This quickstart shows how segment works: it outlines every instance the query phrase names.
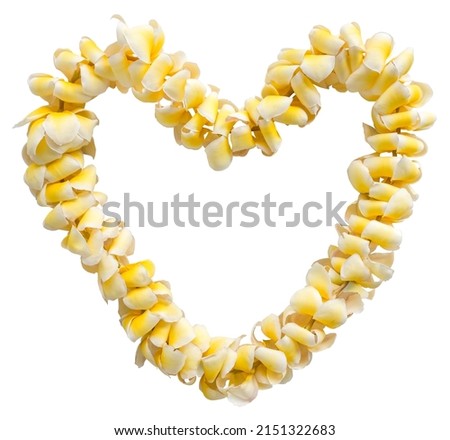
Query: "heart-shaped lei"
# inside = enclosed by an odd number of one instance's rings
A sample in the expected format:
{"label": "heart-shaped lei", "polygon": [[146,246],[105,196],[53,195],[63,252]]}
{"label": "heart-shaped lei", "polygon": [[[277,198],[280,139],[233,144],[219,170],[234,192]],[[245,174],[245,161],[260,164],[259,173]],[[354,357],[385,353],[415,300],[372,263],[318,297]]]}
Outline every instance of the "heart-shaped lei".
{"label": "heart-shaped lei", "polygon": [[[292,370],[309,365],[312,353],[331,346],[336,336],[326,330],[342,325],[350,315],[363,309],[362,299],[373,297],[373,289],[392,276],[393,250],[399,249],[401,234],[393,225],[411,215],[415,194],[409,185],[421,177],[420,167],[413,158],[426,152],[426,144],[411,132],[432,126],[434,115],[416,110],[431,97],[431,90],[426,84],[413,82],[406,76],[413,62],[413,53],[409,48],[390,60],[393,41],[390,35],[379,32],[364,43],[358,25],[354,23],[343,26],[338,37],[322,26],[316,26],[309,34],[311,49],[283,49],[268,70],[262,96],[246,99],[243,109],[218,97],[218,89],[200,82],[198,65],[185,60],[183,52],[163,53],[164,34],[155,20],[144,26],[129,28],[119,16],[118,21],[117,40],[103,51],[89,38],[81,38],[79,55],[67,49],[55,51],[54,64],[68,79],[55,78],[45,74],[34,74],[28,79],[31,92],[49,102],[28,115],[19,125],[29,124],[27,141],[23,155],[28,166],[24,178],[40,205],[52,208],[43,222],[46,229],[67,231],[62,246],[80,256],[84,269],[97,274],[101,293],[106,300],[118,300],[121,323],[131,341],[140,340],[135,361],[139,367],[147,360],[168,375],[177,375],[183,383],[192,384],[200,376],[200,389],[208,399],[228,398],[239,405],[254,400],[258,391],[291,380]],[[95,147],[92,135],[98,120],[95,114],[85,109],[85,104],[109,88],[132,92],[140,101],[156,103],[155,114],[161,125],[174,128],[176,142],[190,149],[204,149],[210,166],[217,171],[230,166],[233,156],[243,156],[256,147],[269,156],[276,152],[281,142],[275,123],[304,126],[313,120],[321,108],[318,87],[342,91],[358,92],[365,100],[374,101],[372,112],[373,127],[364,125],[365,139],[374,151],[355,160],[348,167],[348,177],[360,196],[346,211],[347,226],[338,225],[338,244],[329,248],[328,257],[313,264],[307,274],[305,287],[293,294],[288,306],[279,314],[272,314],[257,323],[264,337],[259,341],[253,332],[250,342],[243,343],[242,338],[210,337],[204,326],[191,324],[173,300],[169,282],[154,280],[154,264],[148,260],[130,263],[127,257],[133,253],[134,241],[130,231],[122,225],[110,225],[101,210],[107,196],[94,190],[97,178],[94,165],[85,165],[85,155],[94,156]]]}

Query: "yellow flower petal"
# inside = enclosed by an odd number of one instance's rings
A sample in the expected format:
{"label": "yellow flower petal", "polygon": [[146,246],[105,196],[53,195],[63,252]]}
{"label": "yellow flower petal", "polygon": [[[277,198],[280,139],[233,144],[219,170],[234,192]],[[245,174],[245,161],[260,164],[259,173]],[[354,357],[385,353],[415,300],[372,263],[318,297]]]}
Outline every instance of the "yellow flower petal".
{"label": "yellow flower petal", "polygon": [[227,137],[223,136],[219,136],[217,139],[209,143],[205,148],[205,150],[209,164],[213,169],[218,171],[226,169],[230,164],[232,160],[232,153]]}
{"label": "yellow flower petal", "polygon": [[318,290],[311,286],[308,286],[298,291],[291,297],[290,304],[297,313],[302,314],[313,315],[315,313],[322,303],[322,298]]}
{"label": "yellow flower petal", "polygon": [[161,363],[161,370],[165,373],[169,375],[177,375],[183,368],[186,361],[187,356],[181,351],[174,348],[169,345],[163,345],[160,361]]}
{"label": "yellow flower petal", "polygon": [[123,299],[124,304],[129,308],[133,310],[144,310],[152,308],[157,302],[157,298],[150,288],[146,286],[130,290],[127,294]]}
{"label": "yellow flower petal", "polygon": [[347,259],[342,266],[340,273],[342,281],[347,281],[362,282],[370,280],[370,271],[364,263],[361,258],[359,254],[355,253],[348,258]]}
{"label": "yellow flower petal", "polygon": [[281,329],[279,317],[273,314],[271,314],[264,319],[261,323],[261,329],[265,336],[269,338],[274,341],[277,341],[281,336]]}
{"label": "yellow flower petal", "polygon": [[169,338],[168,343],[175,348],[179,348],[191,342],[195,338],[195,334],[194,330],[192,326],[186,318],[181,318],[179,321],[173,324],[170,330]]}
{"label": "yellow flower petal", "polygon": [[321,82],[330,75],[334,68],[335,62],[335,57],[330,55],[305,55],[300,66],[301,70],[308,78],[317,83]]}
{"label": "yellow flower petal", "polygon": [[310,269],[307,274],[306,280],[308,284],[317,289],[317,290],[323,298],[328,299],[332,296],[332,287],[330,279],[328,274],[326,270],[323,266],[318,263],[314,263]]}
{"label": "yellow flower petal", "polygon": [[126,40],[131,49],[136,55],[140,59],[146,63],[150,64],[151,60],[153,42],[154,38],[153,29],[151,26],[147,25],[124,29],[124,35]]}
{"label": "yellow flower petal", "polygon": [[287,362],[286,357],[283,352],[264,347],[257,347],[255,351],[255,358],[261,362],[267,368],[272,371],[276,373],[285,373],[287,366]]}
{"label": "yellow flower petal", "polygon": [[346,322],[347,316],[347,311],[344,299],[340,299],[335,299],[325,302],[319,309],[314,316],[314,319],[321,323],[330,328],[335,328],[341,325]]}

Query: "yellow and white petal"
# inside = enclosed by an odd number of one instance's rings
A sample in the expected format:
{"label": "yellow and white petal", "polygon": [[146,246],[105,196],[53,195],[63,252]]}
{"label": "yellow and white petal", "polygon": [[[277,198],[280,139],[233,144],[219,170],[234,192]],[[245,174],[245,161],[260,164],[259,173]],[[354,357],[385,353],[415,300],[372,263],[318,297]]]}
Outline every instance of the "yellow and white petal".
{"label": "yellow and white petal", "polygon": [[54,87],[53,95],[57,98],[66,103],[83,104],[89,101],[94,97],[85,93],[83,88],[81,84],[72,83],[61,80],[56,80]]}
{"label": "yellow and white petal", "polygon": [[93,40],[87,37],[82,37],[80,41],[79,45],[81,56],[85,58],[89,61],[94,64],[105,54],[97,45]]}
{"label": "yellow and white petal", "polygon": [[185,95],[185,89],[187,80],[191,77],[191,73],[188,70],[184,69],[178,72],[166,80],[163,86],[163,91],[172,101],[177,102],[183,102]]}
{"label": "yellow and white petal", "polygon": [[213,354],[203,358],[202,361],[202,365],[205,379],[209,382],[214,382],[221,371],[227,356],[228,348],[222,348]]}
{"label": "yellow and white petal", "polygon": [[300,67],[305,76],[314,82],[319,83],[326,79],[334,69],[335,61],[335,57],[331,55],[305,55]]}
{"label": "yellow and white petal", "polygon": [[124,304],[129,308],[133,310],[144,310],[152,308],[157,302],[157,298],[150,288],[146,286],[130,290],[127,294],[123,299]]}
{"label": "yellow and white petal", "polygon": [[304,109],[300,107],[296,106],[290,106],[285,112],[279,115],[274,117],[274,121],[286,124],[287,125],[297,125],[303,127],[307,125],[308,121],[308,115]]}
{"label": "yellow and white petal", "polygon": [[160,53],[163,47],[165,39],[164,33],[161,27],[158,22],[154,20],[149,20],[149,24],[153,29],[153,45],[151,55],[152,59],[156,58]]}
{"label": "yellow and white petal", "polygon": [[84,162],[83,155],[80,151],[76,151],[76,152],[65,154],[59,159],[49,164],[45,168],[45,179],[50,183],[62,180],[66,178],[80,170],[83,166]]}
{"label": "yellow and white petal", "polygon": [[267,120],[261,119],[258,123],[261,133],[270,149],[271,153],[276,153],[281,145],[281,138],[276,127],[275,123],[271,120]]}
{"label": "yellow and white petal", "polygon": [[391,52],[393,45],[393,40],[392,36],[383,32],[379,32],[381,33],[376,33],[373,37],[367,40],[365,45],[366,51],[366,55],[364,59],[364,64],[368,67],[373,71],[380,73],[384,67],[385,63]]}
{"label": "yellow and white petal", "polygon": [[233,106],[227,104],[223,104],[220,108],[217,115],[214,125],[213,129],[213,133],[224,136],[228,136],[228,135],[232,129],[236,122],[237,121],[229,116],[233,115],[236,111]]}
{"label": "yellow and white petal", "polygon": [[99,283],[100,287],[103,297],[107,300],[115,300],[124,297],[127,293],[127,287],[124,280],[119,273],[117,273],[106,281],[102,283]]}
{"label": "yellow and white petal", "polygon": [[377,100],[374,105],[374,111],[381,115],[387,115],[395,112],[399,108],[403,106],[407,105],[411,97],[411,93],[410,88],[406,86],[399,81],[398,81],[393,84],[385,91],[381,95]]}
{"label": "yellow and white petal", "polygon": [[302,314],[313,315],[315,313],[322,303],[322,298],[318,290],[312,286],[308,286],[300,290],[299,290],[291,297],[290,304],[297,313]]}
{"label": "yellow and white petal", "polygon": [[275,87],[275,89],[279,91],[288,88],[290,85],[291,80],[293,76],[299,67],[295,65],[280,63],[279,62],[272,65],[268,68],[265,80],[266,84],[269,84]]}
{"label": "yellow and white petal", "polygon": [[401,241],[401,232],[393,227],[394,226],[375,220],[371,220],[367,225],[362,232],[361,236],[379,245],[383,248],[387,250],[396,250],[400,247]]}
{"label": "yellow and white petal", "polygon": [[349,48],[354,47],[361,48],[365,48],[362,40],[360,27],[357,23],[353,22],[345,25],[341,27],[340,31],[340,35],[341,39],[345,41],[345,42]]}
{"label": "yellow and white petal", "polygon": [[136,264],[121,273],[121,274],[128,288],[144,287],[149,285],[151,281],[151,277],[147,269],[143,265],[139,264]]}
{"label": "yellow and white petal", "polygon": [[203,354],[210,346],[210,341],[211,339],[207,330],[205,326],[199,325],[194,325],[195,338],[192,341],[192,343],[199,347],[199,348]]}
{"label": "yellow and white petal", "polygon": [[155,92],[160,91],[163,87],[166,77],[170,72],[173,67],[173,62],[169,55],[165,54],[161,54],[154,60],[143,79],[142,84],[145,89]]}
{"label": "yellow and white petal", "polygon": [[119,265],[117,259],[110,255],[106,254],[101,258],[98,267],[98,275],[101,281],[104,282],[112,277],[118,271]]}
{"label": "yellow and white petal", "polygon": [[392,174],[392,181],[401,181],[407,183],[413,183],[420,179],[421,175],[421,171],[419,163],[404,156],[395,164],[395,167]]}
{"label": "yellow and white petal", "polygon": [[301,360],[301,355],[300,346],[298,342],[288,336],[284,335],[280,340],[278,340],[275,344],[277,348],[285,354],[288,364],[290,368],[298,368]]}
{"label": "yellow and white petal", "polygon": [[203,375],[200,380],[199,387],[201,391],[206,398],[210,400],[217,400],[222,399],[226,397],[226,394],[221,391],[217,390],[217,384],[208,382],[205,376],[206,375]]}
{"label": "yellow and white petal", "polygon": [[321,26],[315,26],[309,34],[309,37],[312,47],[316,50],[324,54],[331,55],[337,55],[345,42],[338,37],[331,34],[330,30],[325,27]]}
{"label": "yellow and white petal", "polygon": [[167,322],[176,322],[183,317],[183,313],[181,309],[173,303],[168,303],[170,304],[158,302],[155,306],[152,307],[151,311],[158,316],[163,320]]}
{"label": "yellow and white petal", "polygon": [[62,201],[70,200],[75,199],[76,196],[69,181],[64,181],[62,182],[58,182],[46,185],[46,187],[42,190],[45,194],[45,199],[47,204],[49,205],[58,203]]}
{"label": "yellow and white petal", "polygon": [[295,323],[291,322],[286,324],[282,329],[282,333],[297,342],[308,347],[315,345],[317,341],[316,336],[310,331],[306,329]]}
{"label": "yellow and white petal", "polygon": [[200,80],[191,78],[186,80],[185,92],[184,96],[184,100],[183,100],[185,108],[189,109],[192,108],[196,108],[200,106],[203,102],[205,98],[207,89],[205,85]]}
{"label": "yellow and white petal", "polygon": [[177,322],[172,325],[170,331],[168,343],[175,348],[179,348],[188,344],[195,339],[195,334],[194,330],[192,326],[187,319],[183,317]]}
{"label": "yellow and white petal", "polygon": [[98,229],[102,226],[105,219],[104,215],[101,209],[97,207],[90,207],[83,215],[80,220],[77,227],[80,231],[84,231],[84,230],[89,228]]}
{"label": "yellow and white petal", "polygon": [[358,236],[349,234],[344,232],[339,238],[338,246],[339,250],[348,255],[351,255],[355,253],[359,254],[362,257],[367,257],[370,252],[370,242]]}
{"label": "yellow and white petal", "polygon": [[264,334],[266,336],[272,340],[277,341],[281,336],[281,331],[280,320],[278,316],[274,314],[271,314],[261,321],[261,330]]}
{"label": "yellow and white petal", "polygon": [[28,85],[32,93],[50,102],[54,94],[55,84],[58,80],[50,75],[44,74],[34,74],[29,77],[28,81]]}
{"label": "yellow and white petal", "polygon": [[331,298],[332,292],[332,284],[330,280],[329,276],[326,270],[323,266],[318,263],[314,263],[310,269],[307,274],[306,280],[308,284],[317,289],[317,290],[323,298],[327,299]]}
{"label": "yellow and white petal", "polygon": [[162,106],[158,104],[155,107],[155,116],[158,122],[162,125],[166,127],[175,127],[182,122],[182,117],[187,114],[186,110],[182,107],[176,107],[171,105],[167,106]]}
{"label": "yellow and white petal", "polygon": [[215,121],[218,113],[218,107],[219,105],[218,94],[215,92],[210,93],[198,107],[197,112],[213,125]]}
{"label": "yellow and white petal", "polygon": [[58,204],[49,212],[45,218],[43,225],[46,229],[51,230],[65,230],[70,225],[64,214],[61,204]]}
{"label": "yellow and white petal", "polygon": [[236,126],[232,128],[230,139],[231,144],[232,152],[238,152],[248,150],[255,146],[255,140],[252,134],[251,128],[247,125],[243,125],[241,126]]}
{"label": "yellow and white petal", "polygon": [[245,376],[245,379],[238,385],[232,386],[228,389],[227,394],[228,400],[237,406],[242,406],[250,402],[256,398],[258,391],[258,384],[254,375],[250,374]]}
{"label": "yellow and white petal", "polygon": [[124,36],[130,48],[138,58],[148,64],[152,63],[151,62],[151,58],[154,38],[153,29],[150,25],[144,25],[142,26],[138,26],[131,28],[126,28],[124,31]]}
{"label": "yellow and white petal", "polygon": [[321,106],[320,95],[313,83],[301,72],[297,72],[292,79],[291,84],[295,94],[299,100],[305,107],[310,114],[315,116],[319,111]]}
{"label": "yellow and white petal", "polygon": [[28,166],[24,176],[24,180],[26,184],[30,187],[30,189],[39,191],[43,188],[45,180],[46,171],[46,167],[41,165],[37,165],[33,163]]}
{"label": "yellow and white petal", "polygon": [[86,212],[86,211],[97,203],[93,194],[89,192],[81,192],[77,197],[62,203],[62,207],[66,218],[71,221],[74,222]]}
{"label": "yellow and white petal", "polygon": [[112,241],[111,245],[108,250],[110,254],[118,256],[124,256],[132,254],[134,250],[134,237],[128,229],[124,228],[120,231],[118,236]]}
{"label": "yellow and white petal", "polygon": [[276,373],[285,373],[287,366],[287,362],[285,354],[281,351],[268,348],[264,347],[257,347],[255,351],[255,359],[259,360],[267,369]]}
{"label": "yellow and white petal", "polygon": [[70,50],[66,49],[59,49],[55,51],[53,59],[54,59],[54,66],[66,76],[68,80],[71,80],[76,71],[81,67],[81,63],[85,59],[81,56],[76,54]]}
{"label": "yellow and white petal", "polygon": [[170,331],[172,324],[161,320],[152,330],[150,334],[149,339],[156,347],[163,347],[167,343],[169,336]]}
{"label": "yellow and white petal", "polygon": [[89,165],[80,171],[80,172],[70,179],[70,183],[73,189],[80,191],[93,191],[98,179],[96,173],[96,169],[94,165]]}
{"label": "yellow and white petal", "polygon": [[200,368],[200,364],[202,357],[202,353],[196,345],[192,344],[187,344],[178,350],[187,356],[182,369],[179,373],[179,377],[184,381],[189,384],[194,382],[198,374]]}
{"label": "yellow and white petal", "polygon": [[410,216],[412,212],[413,204],[413,200],[409,192],[405,189],[401,188],[391,197],[384,211],[384,217],[389,219],[398,220],[406,218]]}
{"label": "yellow and white petal", "polygon": [[122,325],[126,331],[129,338],[134,342],[142,337],[152,330],[160,320],[158,316],[152,313],[148,310],[138,314],[134,313],[126,316],[122,319]]}
{"label": "yellow and white petal", "polygon": [[251,344],[240,345],[237,351],[237,356],[234,368],[238,370],[250,373],[252,372],[254,363],[256,346]]}
{"label": "yellow and white petal", "polygon": [[268,121],[269,120],[284,113],[288,109],[292,102],[292,98],[284,96],[267,96],[260,101],[257,107],[257,109],[262,118]]}
{"label": "yellow and white petal", "polygon": [[206,153],[209,165],[215,170],[218,171],[226,169],[230,164],[232,160],[232,152],[228,140],[226,136],[219,136],[217,139],[209,143],[205,148]]}
{"label": "yellow and white petal", "polygon": [[43,123],[43,128],[52,141],[61,146],[72,142],[77,135],[80,128],[80,123],[76,115],[68,111],[64,111],[62,112],[53,112],[48,115]]}
{"label": "yellow and white petal", "polygon": [[340,273],[341,278],[343,281],[347,281],[362,282],[370,280],[370,271],[364,263],[360,255],[356,253],[347,258],[347,259],[342,266]]}
{"label": "yellow and white petal", "polygon": [[86,64],[80,64],[80,70],[81,82],[84,92],[88,95],[95,97],[103,93],[108,89],[110,82],[107,80],[97,75],[93,67]]}
{"label": "yellow and white petal", "polygon": [[186,361],[187,357],[182,351],[178,350],[171,346],[167,344],[163,346],[160,359],[161,366],[161,370],[165,373],[169,375],[177,375],[183,368]]}
{"label": "yellow and white petal", "polygon": [[345,323],[347,316],[347,308],[346,310],[345,300],[338,298],[325,302],[319,309],[314,316],[314,319],[319,322],[330,328],[335,328]]}

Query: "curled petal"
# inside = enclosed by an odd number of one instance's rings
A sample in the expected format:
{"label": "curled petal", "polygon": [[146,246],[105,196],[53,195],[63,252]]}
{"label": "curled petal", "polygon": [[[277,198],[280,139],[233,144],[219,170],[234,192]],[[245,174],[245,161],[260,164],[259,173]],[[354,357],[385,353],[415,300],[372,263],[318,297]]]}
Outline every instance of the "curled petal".
{"label": "curled petal", "polygon": [[47,116],[43,124],[43,128],[52,141],[61,146],[69,143],[73,141],[77,135],[80,128],[80,123],[76,115],[68,111],[62,111],[64,112],[51,113]]}
{"label": "curled petal", "polygon": [[333,70],[335,63],[335,57],[330,55],[305,55],[300,67],[302,71],[308,78],[317,83],[321,82],[330,75]]}
{"label": "curled petal", "polygon": [[142,80],[142,84],[145,89],[155,92],[162,89],[165,81],[165,78],[170,72],[173,67],[173,62],[169,55],[162,54],[154,60],[147,72]]}
{"label": "curled petal", "polygon": [[291,297],[290,304],[297,313],[302,314],[313,315],[315,313],[322,303],[322,298],[318,290],[312,286],[308,286],[298,291]]}
{"label": "curled petal", "polygon": [[319,93],[313,84],[302,72],[298,72],[292,79],[291,84],[296,96],[302,104],[308,111],[312,115],[316,115],[319,111],[321,106],[320,95]]}
{"label": "curled petal", "polygon": [[288,97],[282,96],[267,96],[259,103],[257,108],[259,113],[265,120],[269,120],[284,113],[289,107],[293,99]]}
{"label": "curled petal", "polygon": [[127,294],[123,299],[124,304],[129,308],[133,310],[144,310],[152,308],[157,302],[157,298],[150,288],[146,286],[130,290]]}
{"label": "curled petal", "polygon": [[181,318],[179,321],[173,324],[170,330],[169,338],[168,343],[175,348],[179,348],[186,345],[192,341],[195,337],[195,333],[193,328],[186,318]]}
{"label": "curled petal", "polygon": [[103,295],[106,300],[115,300],[121,298],[125,296],[127,292],[127,287],[123,279],[118,272],[116,274],[103,283],[100,283],[100,287]]}
{"label": "curled petal", "polygon": [[270,339],[274,341],[278,340],[281,336],[281,329],[279,317],[273,314],[271,314],[264,319],[261,323],[261,329],[265,336],[269,337]]}
{"label": "curled petal", "polygon": [[258,360],[271,371],[278,373],[285,373],[287,366],[287,362],[286,357],[282,351],[270,349],[265,347],[257,347],[255,353],[255,358]]}
{"label": "curled petal", "polygon": [[322,305],[319,309],[314,316],[314,319],[331,328],[335,328],[341,325],[346,322],[347,316],[347,311],[344,299],[333,299],[322,304]]}
{"label": "curled petal", "polygon": [[345,42],[338,37],[331,34],[330,30],[325,27],[321,26],[315,26],[310,33],[309,37],[312,47],[318,51],[324,54],[331,55],[337,55],[340,50],[345,43]]}
{"label": "curled petal", "polygon": [[310,347],[316,344],[317,340],[316,335],[309,330],[306,329],[297,324],[293,323],[287,323],[282,329],[283,334],[289,337],[293,340],[305,346]]}
{"label": "curled petal", "polygon": [[133,342],[137,340],[146,334],[156,326],[160,319],[158,316],[152,313],[148,310],[147,310],[139,314],[132,314],[125,316],[122,320],[122,325],[126,331],[128,336]]}
{"label": "curled petal", "polygon": [[130,48],[136,55],[140,59],[146,63],[150,64],[151,62],[152,49],[154,38],[153,28],[148,25],[144,25],[131,28],[126,28],[124,31],[124,36]]}
{"label": "curled petal", "polygon": [[347,259],[342,266],[340,273],[342,281],[347,281],[362,282],[370,280],[370,271],[364,263],[361,258],[359,254],[355,253],[348,258]]}
{"label": "curled petal", "polygon": [[161,366],[161,370],[165,373],[169,375],[177,375],[183,368],[187,358],[186,354],[181,351],[174,348],[167,344],[163,346],[160,359]]}
{"label": "curled petal", "polygon": [[330,279],[328,274],[326,270],[323,266],[318,263],[314,263],[311,268],[308,272],[306,277],[307,283],[317,289],[321,296],[326,299],[330,298],[332,294],[332,287]]}
{"label": "curled petal", "polygon": [[209,164],[214,170],[223,170],[227,168],[230,164],[232,160],[232,153],[227,137],[223,136],[219,136],[217,139],[209,143],[205,148],[205,150]]}

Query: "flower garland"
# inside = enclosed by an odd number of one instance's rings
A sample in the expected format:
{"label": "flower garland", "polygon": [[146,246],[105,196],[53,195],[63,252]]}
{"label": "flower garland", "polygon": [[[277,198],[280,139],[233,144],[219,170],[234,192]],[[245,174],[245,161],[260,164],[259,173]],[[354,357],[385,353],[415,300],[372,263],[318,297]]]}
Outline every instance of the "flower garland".
{"label": "flower garland", "polygon": [[[290,381],[293,370],[309,365],[312,353],[331,347],[336,335],[327,331],[342,325],[349,316],[362,310],[362,300],[372,298],[374,289],[392,276],[393,251],[399,248],[402,235],[393,225],[410,216],[416,196],[409,185],[420,178],[421,172],[415,157],[425,153],[427,144],[411,132],[427,128],[434,123],[434,115],[416,110],[431,97],[431,89],[425,84],[412,81],[406,76],[413,62],[413,51],[408,49],[391,59],[392,36],[379,32],[364,43],[358,25],[354,23],[343,26],[338,37],[322,26],[315,26],[309,34],[310,50],[283,49],[268,70],[262,96],[249,98],[241,109],[218,96],[218,89],[201,82],[197,65],[186,60],[183,52],[163,53],[164,34],[156,21],[130,29],[118,15],[117,41],[103,50],[85,36],[80,43],[80,55],[64,48],[54,52],[54,65],[67,79],[34,73],[29,79],[30,91],[49,103],[29,114],[19,125],[29,124],[27,142],[22,153],[27,164],[25,180],[40,205],[52,208],[44,220],[45,229],[66,231],[62,246],[80,256],[83,268],[97,275],[101,293],[107,301],[118,300],[121,323],[131,341],[139,341],[135,363],[141,367],[147,360],[167,375],[176,375],[183,383],[193,384],[199,376],[200,389],[208,399],[228,398],[238,405],[252,401],[260,390]],[[276,123],[303,126],[313,121],[321,107],[318,87],[359,93],[364,99],[374,102],[372,110],[373,126],[364,125],[365,139],[374,151],[353,161],[348,168],[349,181],[360,194],[346,212],[347,225],[337,225],[338,244],[329,248],[328,257],[313,264],[306,276],[306,286],[292,295],[288,306],[279,314],[271,314],[256,324],[264,335],[261,341],[252,333],[251,342],[243,343],[242,338],[210,337],[204,326],[191,324],[173,300],[169,282],[154,280],[155,265],[149,260],[130,263],[128,258],[134,251],[134,236],[122,225],[109,225],[101,209],[107,196],[95,191],[97,177],[94,165],[85,165],[85,155],[95,156],[93,131],[98,123],[96,115],[85,108],[86,103],[111,88],[132,92],[140,101],[156,103],[155,116],[162,125],[173,128],[177,143],[191,149],[204,149],[209,165],[216,170],[228,168],[234,156],[243,156],[256,147],[269,157],[277,151],[281,142]]]}

